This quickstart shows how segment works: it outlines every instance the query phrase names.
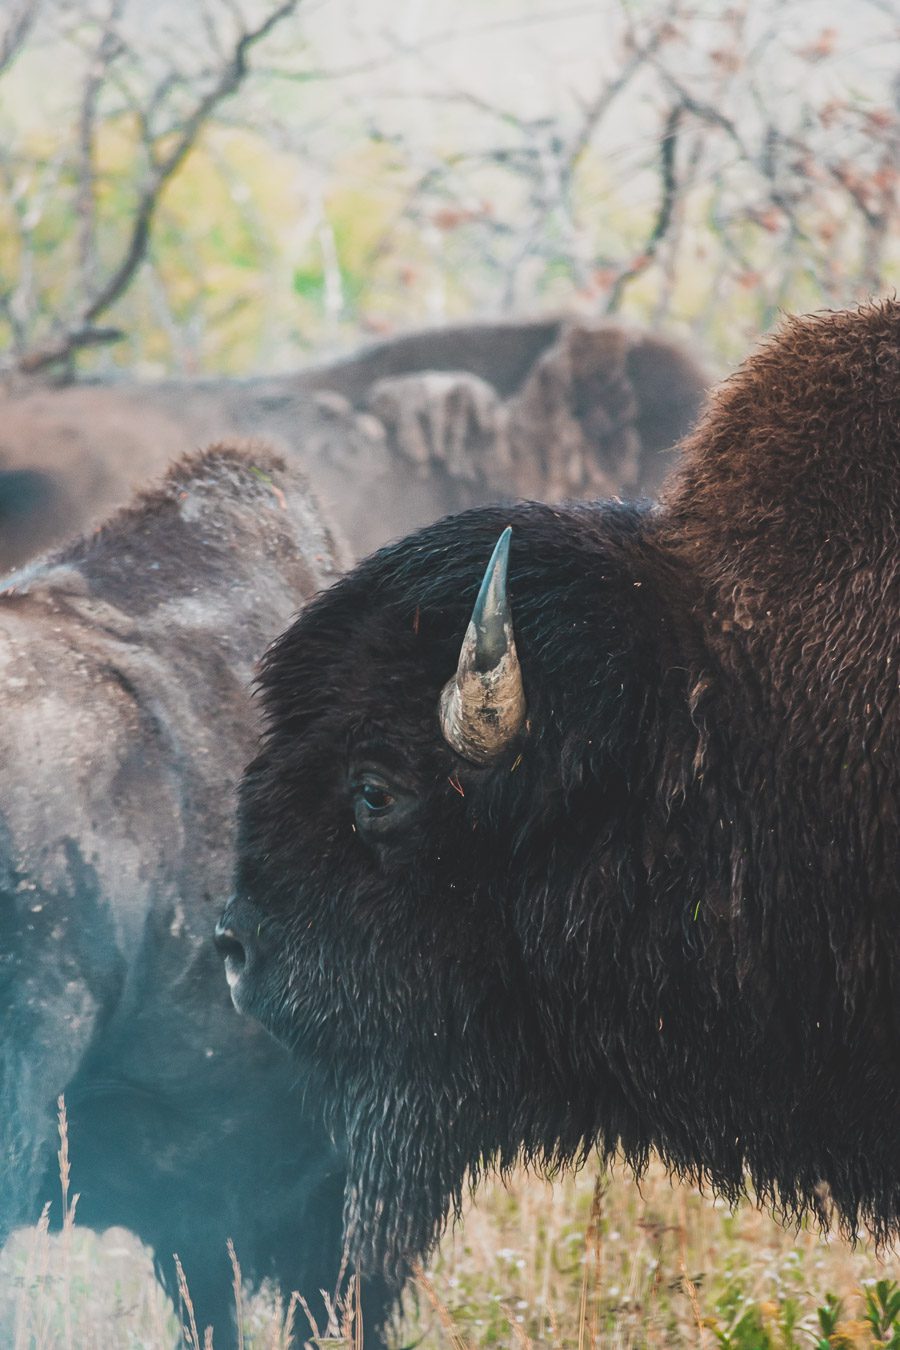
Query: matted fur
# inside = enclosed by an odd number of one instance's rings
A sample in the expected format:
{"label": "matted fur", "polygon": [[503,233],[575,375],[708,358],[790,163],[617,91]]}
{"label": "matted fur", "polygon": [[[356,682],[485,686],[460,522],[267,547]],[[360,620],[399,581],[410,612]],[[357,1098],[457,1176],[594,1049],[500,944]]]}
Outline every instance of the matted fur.
{"label": "matted fur", "polygon": [[[565,510],[529,505],[452,517],[372,557],[309,608],[269,651],[261,678],[269,731],[242,784],[237,894],[228,918],[247,946],[238,1000],[301,1054],[313,1059],[351,1146],[346,1223],[363,1262],[400,1272],[433,1245],[469,1174],[525,1156],[546,1167],[618,1148],[638,1172],[656,1149],[671,1168],[736,1199],[748,1185],[788,1217],[821,1208],[829,1192],[842,1228],[886,1239],[900,1231],[900,703],[900,303],[890,302],[789,321],[720,389],[684,451],[686,466],[659,510],[607,504]],[[512,524],[510,595],[530,728],[495,765],[479,769],[455,756],[439,735],[438,693],[453,670],[479,581],[500,529]],[[355,785],[373,762],[395,796],[402,828],[374,833]]]}
{"label": "matted fur", "polygon": [[[337,1279],[341,1253],[342,1166],[311,1103],[305,1111],[297,1067],[261,1030],[236,1017],[209,937],[232,867],[233,789],[256,736],[249,688],[257,656],[302,603],[333,581],[344,560],[301,475],[261,446],[219,446],[176,462],[164,480],[92,535],[10,577],[0,595],[0,1040],[0,1241],[15,1225],[34,1222],[45,1198],[58,1209],[58,1169],[54,1149],[56,1096],[65,1092],[79,1223],[96,1228],[127,1225],[148,1245],[174,1294],[173,1251],[182,1257],[200,1326],[216,1323],[216,1344],[228,1344],[233,1300],[226,1240],[232,1237],[245,1275],[256,1281],[271,1274],[316,1301]],[[384,1312],[379,1290],[365,1300],[373,1326]]]}
{"label": "matted fur", "polygon": [[665,453],[693,422],[709,379],[696,360],[673,342],[616,325],[548,318],[451,325],[398,336],[363,348],[350,357],[264,379],[93,383],[51,389],[29,381],[0,381],[0,571],[19,563],[54,543],[89,528],[188,445],[253,433],[274,441],[313,477],[321,498],[359,555],[449,511],[525,495],[547,500],[596,492],[653,494],[674,457]]}

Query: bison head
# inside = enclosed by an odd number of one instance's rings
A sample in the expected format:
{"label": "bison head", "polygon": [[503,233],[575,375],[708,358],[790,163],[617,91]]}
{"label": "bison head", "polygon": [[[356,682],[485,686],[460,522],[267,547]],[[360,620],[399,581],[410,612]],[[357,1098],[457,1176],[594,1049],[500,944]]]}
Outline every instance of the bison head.
{"label": "bison head", "polygon": [[[636,957],[621,950],[642,925],[634,906],[646,874],[640,855],[652,823],[645,808],[655,751],[638,733],[650,724],[671,621],[665,597],[642,587],[642,512],[629,507],[563,511],[531,506],[480,510],[437,524],[368,560],[311,606],[270,650],[261,673],[269,735],[242,783],[237,890],[219,928],[236,1002],[316,1067],[350,1160],[347,1224],[361,1261],[395,1267],[428,1250],[469,1175],[524,1155],[552,1163],[574,1157],[597,1140],[599,1099],[605,1137],[642,1157],[651,1137],[637,1122],[614,1062],[622,1054],[620,1015]],[[593,1019],[609,1025],[611,1045],[584,1039],[586,1000]],[[625,835],[633,852],[626,858],[610,844]],[[655,1031],[661,1011],[644,1010]]]}

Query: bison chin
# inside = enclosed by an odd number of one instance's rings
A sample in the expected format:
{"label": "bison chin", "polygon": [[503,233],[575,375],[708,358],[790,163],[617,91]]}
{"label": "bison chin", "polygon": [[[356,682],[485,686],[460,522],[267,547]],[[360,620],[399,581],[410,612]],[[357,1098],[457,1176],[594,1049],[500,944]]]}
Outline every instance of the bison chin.
{"label": "bison chin", "polygon": [[523,1154],[502,1141],[525,1136],[524,1156],[533,1158],[543,1153],[531,1127],[512,1119],[508,1105],[474,1098],[471,1083],[460,1093],[449,1083],[406,1084],[386,1092],[384,1085],[371,1081],[345,1090],[341,1113],[346,1131],[348,1180],[345,1196],[344,1223],[349,1255],[364,1274],[379,1273],[398,1286],[431,1253],[449,1221],[459,1219],[465,1195],[487,1171],[507,1172]]}
{"label": "bison chin", "polygon": [[[497,989],[487,990],[444,978],[433,968],[420,981],[394,975],[390,987],[400,992],[389,1002],[381,986],[390,957],[380,950],[365,981],[348,979],[347,932],[336,931],[318,947],[313,927],[255,920],[258,910],[232,902],[223,919],[262,937],[265,951],[254,945],[237,986],[242,1006],[291,1050],[343,1156],[347,1169],[344,1220],[348,1259],[362,1274],[381,1274],[397,1288],[433,1249],[449,1219],[458,1217],[466,1191],[488,1170],[507,1172],[520,1158],[555,1163],[584,1151],[585,1129],[560,1106],[562,1091],[532,1011],[509,971],[497,966]],[[435,1003],[429,1008],[423,985]]]}
{"label": "bison chin", "polygon": [[508,1063],[494,1073],[504,1090],[487,1096],[476,1094],[474,1084],[486,1082],[485,1068],[429,1034],[430,1047],[417,1039],[373,1034],[351,1054],[346,1045],[328,1047],[298,1032],[297,1022],[266,1017],[266,1024],[288,1042],[296,1059],[303,1062],[310,1086],[346,1163],[347,1175],[344,1208],[345,1242],[349,1261],[364,1275],[381,1275],[396,1288],[431,1254],[449,1220],[459,1217],[466,1192],[487,1170],[507,1171],[521,1154],[505,1140],[524,1139],[528,1154],[540,1153],[533,1128],[508,1103],[523,1100],[522,1090],[514,1087]]}
{"label": "bison chin", "polygon": [[449,1137],[434,1102],[398,1097],[386,1102],[366,1091],[347,1104],[348,1180],[345,1196],[344,1223],[349,1255],[364,1273],[381,1272],[392,1284],[401,1285],[419,1260],[425,1260],[440,1237],[449,1215],[459,1215],[469,1163],[467,1141],[456,1135]]}

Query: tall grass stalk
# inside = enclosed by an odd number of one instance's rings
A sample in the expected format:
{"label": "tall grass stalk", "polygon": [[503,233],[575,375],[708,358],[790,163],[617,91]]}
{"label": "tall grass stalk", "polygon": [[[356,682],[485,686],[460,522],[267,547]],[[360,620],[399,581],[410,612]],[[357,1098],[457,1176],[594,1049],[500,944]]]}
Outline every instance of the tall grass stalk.
{"label": "tall grass stalk", "polygon": [[182,1323],[184,1338],[189,1350],[203,1350],[198,1333],[196,1318],[187,1280],[179,1257],[176,1252],[173,1257],[177,1274],[180,1308],[180,1319]]}
{"label": "tall grass stalk", "polygon": [[60,1095],[57,1100],[57,1120],[60,1145],[57,1155],[61,1189],[62,1211],[62,1289],[61,1296],[63,1305],[65,1350],[74,1350],[72,1319],[71,1285],[72,1236],[75,1220],[75,1213],[79,1197],[76,1193],[69,1202],[71,1172],[69,1156],[67,1115],[64,1096]]}
{"label": "tall grass stalk", "polygon": [[238,1350],[244,1350],[245,1345],[243,1328],[244,1318],[242,1291],[242,1276],[240,1266],[236,1254],[233,1240],[229,1237],[226,1244],[233,1275],[233,1289],[235,1304],[235,1312],[237,1328]]}
{"label": "tall grass stalk", "polygon": [[420,1289],[433,1309],[444,1332],[453,1350],[471,1350],[466,1340],[459,1332],[453,1317],[448,1309],[437,1293],[432,1283],[425,1273],[420,1263],[416,1263],[414,1270],[414,1278],[416,1286]]}

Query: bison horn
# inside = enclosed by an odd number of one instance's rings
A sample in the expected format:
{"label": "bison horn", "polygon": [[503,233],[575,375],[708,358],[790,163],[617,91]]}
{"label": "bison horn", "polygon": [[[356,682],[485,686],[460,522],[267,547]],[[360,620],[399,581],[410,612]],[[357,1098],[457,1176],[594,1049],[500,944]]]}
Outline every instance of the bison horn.
{"label": "bison horn", "polygon": [[441,692],[440,719],[443,737],[457,753],[476,764],[486,764],[496,757],[519,732],[525,722],[525,698],[507,594],[507,577],[511,529],[507,526],[498,540],[484,576],[462,646],[457,671]]}

